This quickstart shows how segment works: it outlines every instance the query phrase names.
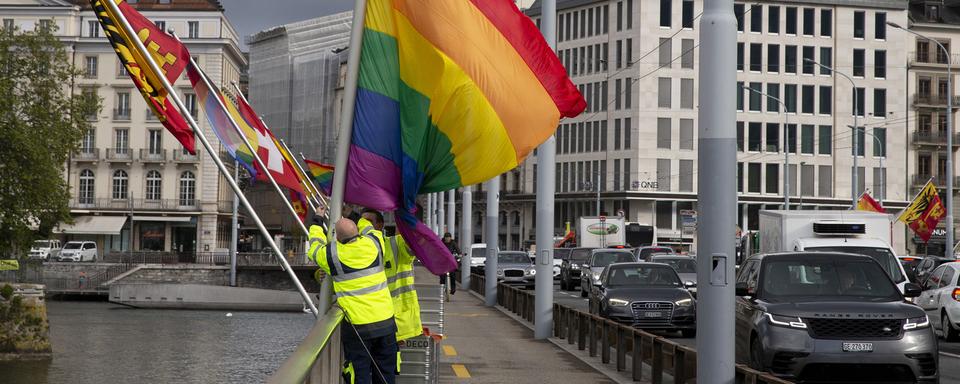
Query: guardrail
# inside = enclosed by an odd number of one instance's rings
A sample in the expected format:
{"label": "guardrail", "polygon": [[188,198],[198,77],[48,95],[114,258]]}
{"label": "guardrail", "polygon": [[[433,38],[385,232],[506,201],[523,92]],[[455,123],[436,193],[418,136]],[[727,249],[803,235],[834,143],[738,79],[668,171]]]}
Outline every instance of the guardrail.
{"label": "guardrail", "polygon": [[341,370],[342,366],[341,347],[339,340],[340,326],[344,318],[344,312],[338,306],[334,305],[318,319],[306,337],[273,375],[268,379],[268,383],[284,384],[293,383],[337,383],[341,381]]}
{"label": "guardrail", "polygon": [[[617,371],[630,371],[634,381],[648,380],[655,384],[663,384],[665,375],[671,375],[674,383],[685,383],[696,379],[696,350],[656,335],[595,315],[555,303],[553,307],[554,321],[553,336],[565,340],[569,345],[577,344],[579,351],[588,350],[589,356],[596,357],[599,353],[602,364],[609,364],[614,360]],[[498,283],[497,290],[497,298],[498,304],[529,322],[534,322],[534,293]],[[789,382],[738,364],[736,370],[736,383],[750,383],[789,384]],[[482,295],[485,289],[483,276],[472,273],[470,289]],[[644,365],[648,366],[651,378],[644,378]]]}

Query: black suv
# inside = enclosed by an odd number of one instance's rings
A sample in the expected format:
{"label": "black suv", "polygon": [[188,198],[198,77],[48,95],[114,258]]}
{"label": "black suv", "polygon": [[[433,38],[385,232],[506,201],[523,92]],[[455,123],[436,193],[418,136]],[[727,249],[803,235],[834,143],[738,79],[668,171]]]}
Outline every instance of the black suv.
{"label": "black suv", "polygon": [[[904,297],[879,264],[869,256],[820,252],[802,252],[751,256],[741,267],[736,284],[736,354],[738,362],[747,363],[754,369],[770,372],[779,377],[802,382],[857,382],[936,383],[938,379],[938,344],[927,317],[922,309],[905,301]],[[920,292],[920,287],[912,283],[906,283],[905,296],[916,297]]]}
{"label": "black suv", "polygon": [[569,256],[564,259],[561,264],[560,277],[560,288],[563,290],[573,290],[580,285],[581,269],[582,265],[588,261],[591,255],[591,251],[596,248],[587,248],[574,248],[570,251]]}

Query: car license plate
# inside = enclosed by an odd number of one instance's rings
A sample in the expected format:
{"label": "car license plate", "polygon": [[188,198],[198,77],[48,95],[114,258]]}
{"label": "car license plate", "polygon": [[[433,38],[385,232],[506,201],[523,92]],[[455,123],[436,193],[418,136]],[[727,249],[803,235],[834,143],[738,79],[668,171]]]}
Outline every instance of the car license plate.
{"label": "car license plate", "polygon": [[660,318],[662,315],[662,313],[660,312],[644,312],[644,317],[647,318]]}
{"label": "car license plate", "polygon": [[843,342],[842,345],[842,350],[845,352],[873,352],[873,343],[853,343]]}

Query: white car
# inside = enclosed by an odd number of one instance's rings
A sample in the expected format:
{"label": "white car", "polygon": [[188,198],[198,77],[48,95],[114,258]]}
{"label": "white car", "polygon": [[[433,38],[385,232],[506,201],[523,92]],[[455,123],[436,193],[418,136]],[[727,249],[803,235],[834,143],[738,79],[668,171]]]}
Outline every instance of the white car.
{"label": "white car", "polygon": [[39,259],[45,261],[58,258],[61,248],[61,244],[60,240],[36,240],[32,245],[27,258],[34,259]]}
{"label": "white car", "polygon": [[468,255],[470,262],[470,266],[471,272],[476,273],[482,273],[485,264],[486,258],[486,248],[487,248],[485,243],[473,243],[468,251]]}
{"label": "white car", "polygon": [[960,341],[960,285],[958,281],[960,277],[960,262],[950,262],[941,265],[931,273],[921,284],[923,291],[919,297],[915,298],[914,303],[924,309],[934,329],[939,331],[940,336],[949,342]]}
{"label": "white car", "polygon": [[78,262],[89,261],[93,262],[97,260],[97,246],[95,242],[89,241],[70,241],[65,244],[58,257],[58,261],[73,261]]}

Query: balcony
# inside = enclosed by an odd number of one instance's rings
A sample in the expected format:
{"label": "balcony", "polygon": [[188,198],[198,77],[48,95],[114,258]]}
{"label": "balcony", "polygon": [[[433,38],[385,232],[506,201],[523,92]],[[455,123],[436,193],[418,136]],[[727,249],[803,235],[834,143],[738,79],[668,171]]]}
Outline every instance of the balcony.
{"label": "balcony", "polygon": [[[946,147],[949,135],[945,133],[932,131],[914,131],[912,137],[912,143],[917,146],[922,146],[927,145],[931,146]],[[955,145],[954,150],[957,150],[960,145],[960,134],[955,134],[953,141]]]}
{"label": "balcony", "polygon": [[188,153],[182,150],[173,150],[173,158],[176,163],[199,163],[199,156]]}
{"label": "balcony", "polygon": [[91,199],[77,198],[70,201],[70,208],[77,209],[88,209],[112,211],[126,211],[135,210],[158,211],[173,211],[178,212],[199,210],[199,202],[195,200],[165,199],[132,199],[132,208],[130,199],[121,199],[101,198]]}
{"label": "balcony", "polygon": [[[929,179],[930,181],[932,176],[934,185],[939,189],[947,188],[946,177],[940,177],[936,175],[926,174],[914,174],[912,177],[912,183],[914,190],[918,190],[924,186]],[[960,186],[960,176],[954,176],[954,188]]]}
{"label": "balcony", "polygon": [[[947,95],[940,95],[922,94],[914,93],[912,99],[912,103],[914,107],[946,107],[948,99]],[[954,108],[960,107],[960,96],[955,95],[953,101]]]}
{"label": "balcony", "polygon": [[131,118],[131,111],[128,107],[124,109],[117,108],[113,109],[113,121],[129,121]]}
{"label": "balcony", "polygon": [[[925,53],[909,52],[909,66],[921,66],[942,67],[945,71],[947,64],[946,57],[935,52],[941,52],[939,48],[935,45],[932,45],[930,52]],[[955,65],[960,64],[960,54],[951,53],[949,56],[951,64]]]}
{"label": "balcony", "polygon": [[71,154],[71,160],[77,162],[95,162],[100,159],[100,155],[99,148],[80,148],[79,150]]}
{"label": "balcony", "polygon": [[105,152],[107,161],[116,162],[130,162],[134,160],[133,151],[128,148],[106,148]]}
{"label": "balcony", "polygon": [[140,160],[144,163],[164,163],[166,160],[166,150],[162,150],[140,149]]}

